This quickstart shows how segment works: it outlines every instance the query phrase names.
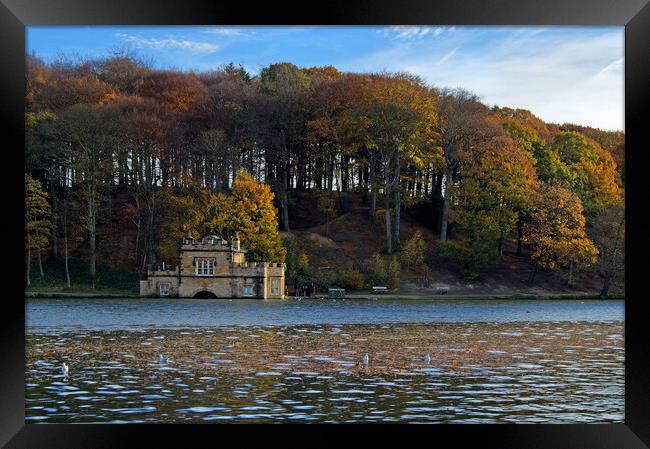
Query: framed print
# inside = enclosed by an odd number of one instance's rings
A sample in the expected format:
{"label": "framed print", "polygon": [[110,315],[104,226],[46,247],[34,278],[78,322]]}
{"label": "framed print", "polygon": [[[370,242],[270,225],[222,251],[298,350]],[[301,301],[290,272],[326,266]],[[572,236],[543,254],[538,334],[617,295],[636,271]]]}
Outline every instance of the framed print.
{"label": "framed print", "polygon": [[277,5],[156,4],[143,0],[112,4],[4,0],[0,8],[3,61],[2,112],[10,142],[5,150],[5,287],[9,289],[2,325],[2,443],[9,447],[134,447],[137,438],[176,444],[197,438],[265,438],[322,439],[334,445],[341,437],[449,439],[460,445],[533,448],[583,447],[644,448],[650,440],[647,338],[642,292],[648,239],[643,202],[650,43],[650,7],[642,0],[613,4],[572,0],[561,4],[460,2],[335,3],[314,12]]}

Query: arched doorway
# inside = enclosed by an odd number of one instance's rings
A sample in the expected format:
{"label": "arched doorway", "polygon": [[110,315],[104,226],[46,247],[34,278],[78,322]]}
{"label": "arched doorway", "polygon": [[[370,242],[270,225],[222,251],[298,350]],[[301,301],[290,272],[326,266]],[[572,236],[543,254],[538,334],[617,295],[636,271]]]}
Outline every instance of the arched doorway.
{"label": "arched doorway", "polygon": [[198,299],[216,299],[217,297],[216,295],[209,291],[203,290],[205,291],[200,291],[193,296],[193,298]]}

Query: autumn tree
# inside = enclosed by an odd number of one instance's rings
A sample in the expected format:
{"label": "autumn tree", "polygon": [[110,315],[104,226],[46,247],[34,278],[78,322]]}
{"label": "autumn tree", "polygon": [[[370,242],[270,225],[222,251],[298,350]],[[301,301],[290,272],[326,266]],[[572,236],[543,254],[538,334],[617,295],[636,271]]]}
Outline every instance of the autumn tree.
{"label": "autumn tree", "polygon": [[352,290],[358,290],[362,288],[364,284],[364,278],[361,272],[353,267],[349,267],[345,272],[343,276],[343,282],[346,287]]}
{"label": "autumn tree", "polygon": [[[168,190],[161,193],[158,211],[166,218],[160,229],[157,248],[159,257],[163,260],[177,260],[179,241],[190,232],[195,236],[204,236],[216,231],[209,227],[210,217],[221,216],[227,209],[218,205],[227,203],[227,198],[222,194],[212,194],[209,190],[198,187],[190,187],[176,192]],[[128,214],[137,221],[138,211],[133,211]],[[136,205],[130,205],[131,209]]]}
{"label": "autumn tree", "polygon": [[448,187],[448,198],[453,198],[454,202],[448,209],[449,222],[453,223],[462,237],[453,241],[441,242],[442,252],[451,260],[460,266],[466,279],[471,280],[478,276],[477,270],[497,263],[502,255],[504,241],[512,236],[514,231],[522,222],[522,218],[528,211],[538,183],[531,156],[527,151],[516,145],[514,141],[503,134],[498,123],[491,117],[485,115],[483,124],[476,123],[471,145],[457,148],[455,155],[456,160],[457,180]]}
{"label": "autumn tree", "polygon": [[228,193],[213,193],[205,189],[194,189],[190,195],[175,195],[167,194],[166,207],[172,209],[171,219],[163,229],[161,236],[162,245],[161,250],[165,257],[171,257],[176,248],[180,239],[189,232],[196,236],[215,234],[228,238],[239,232],[242,247],[249,251],[249,258],[255,261],[284,262],[287,251],[283,245],[278,232],[277,211],[273,204],[274,195],[270,186],[258,183],[246,171],[240,171],[234,181],[232,190]]}
{"label": "autumn tree", "polygon": [[99,190],[109,176],[112,169],[113,151],[124,135],[123,124],[117,117],[111,107],[99,105],[87,105],[80,104],[71,107],[61,113],[56,122],[57,130],[63,145],[68,146],[72,155],[73,182],[77,183],[83,188],[86,204],[86,228],[88,232],[89,252],[89,273],[94,285],[94,280],[96,276],[96,241],[97,209]]}
{"label": "autumn tree", "polygon": [[603,283],[600,295],[605,298],[609,293],[611,286],[611,282],[624,272],[625,262],[625,209],[622,197],[620,200],[608,206],[605,211],[594,219],[593,225],[588,231],[599,251],[599,259],[596,265],[596,269],[603,279]]}
{"label": "autumn tree", "polygon": [[138,95],[144,83],[145,78],[150,69],[144,60],[133,57],[126,54],[119,54],[111,57],[96,61],[95,66],[95,70],[99,79],[108,84],[121,93],[127,95]]}
{"label": "autumn tree", "polygon": [[331,192],[321,190],[317,192],[317,204],[319,212],[325,216],[326,220],[326,237],[330,238],[330,226],[331,220],[336,217],[337,207],[336,201],[334,196]]}
{"label": "autumn tree", "polygon": [[529,154],[516,146],[511,139],[505,136],[496,136],[477,142],[469,148],[458,151],[460,180],[450,190],[449,194],[455,198],[455,204],[449,208],[449,218],[465,236],[464,243],[468,245],[485,244],[494,244],[500,257],[504,240],[510,237],[521,218],[530,206],[537,184],[537,177]]}
{"label": "autumn tree", "polygon": [[202,129],[196,147],[204,152],[206,163],[206,186],[217,191],[228,189],[232,180],[242,166],[260,180],[263,168],[256,154],[261,150],[254,148],[260,119],[257,113],[258,86],[253,82],[251,76],[241,66],[237,67],[233,64],[228,64],[221,70],[200,75],[200,79],[207,87],[209,100],[207,111],[207,129]]}
{"label": "autumn tree", "polygon": [[582,203],[577,195],[565,187],[542,185],[537,200],[530,214],[530,222],[525,225],[524,232],[524,242],[530,246],[533,265],[529,279],[530,285],[534,283],[535,276],[539,268],[553,270],[568,266],[570,272],[569,283],[576,264],[589,265],[595,263],[598,254],[598,250],[586,234]]}
{"label": "autumn tree", "polygon": [[197,76],[193,74],[185,74],[169,71],[151,71],[144,76],[138,89],[139,96],[155,99],[157,103],[162,105],[173,111],[181,112],[181,113],[190,111],[201,99],[207,95],[207,90],[204,84],[200,82]]}
{"label": "autumn tree", "polygon": [[413,267],[418,267],[424,265],[426,261],[427,251],[427,245],[420,230],[417,230],[406,243],[400,256],[402,265],[409,269]]}
{"label": "autumn tree", "polygon": [[616,164],[611,155],[600,148],[581,134],[571,131],[559,133],[555,138],[548,153],[551,158],[551,166],[559,168],[550,171],[550,182],[559,183],[567,186],[577,193],[584,205],[586,214],[592,215],[602,212],[607,205],[615,201],[620,196],[620,189]]}
{"label": "autumn tree", "polygon": [[99,78],[91,61],[83,61],[76,63],[62,58],[50,64],[46,70],[36,62],[32,62],[34,81],[27,84],[30,88],[28,95],[46,110],[55,111],[61,111],[73,106],[81,104],[106,104],[116,97],[117,93],[113,87]]}
{"label": "autumn tree", "polygon": [[[41,250],[47,248],[52,227],[51,218],[51,209],[48,199],[48,195],[42,187],[41,183],[30,176],[25,176],[25,244],[27,252],[26,273],[27,286],[31,285],[31,255],[34,250],[40,253]],[[42,267],[39,262],[41,273],[43,277]]]}
{"label": "autumn tree", "polygon": [[332,192],[334,185],[335,172],[339,162],[338,158],[353,152],[354,148],[348,147],[344,138],[346,119],[344,112],[346,107],[350,107],[352,82],[350,76],[345,76],[333,67],[303,69],[311,80],[308,96],[308,101],[311,117],[306,123],[307,128],[305,136],[305,142],[309,150],[309,155],[314,165],[315,187]]}
{"label": "autumn tree", "polygon": [[[377,164],[378,171],[383,177],[383,189],[386,239],[388,254],[393,252],[393,241],[399,246],[401,198],[402,185],[401,168],[406,160],[414,164],[422,165],[438,156],[434,140],[435,128],[435,100],[431,92],[424,87],[419,79],[403,74],[396,75],[370,78],[360,86],[358,106],[350,112],[350,126],[354,135],[370,152],[372,163]],[[391,225],[391,199],[395,213],[395,224]]]}
{"label": "autumn tree", "polygon": [[260,89],[262,94],[260,111],[263,118],[262,122],[266,125],[264,129],[264,139],[269,151],[267,158],[267,177],[272,180],[278,193],[282,211],[281,220],[285,231],[290,231],[289,211],[290,163],[298,148],[303,134],[306,120],[304,114],[305,93],[310,82],[309,77],[294,65],[289,63],[271,64],[260,72]]}
{"label": "autumn tree", "polygon": [[374,253],[371,257],[370,264],[370,268],[372,275],[372,280],[374,284],[378,284],[380,285],[385,284],[388,280],[388,269],[385,261],[383,257],[378,253]]}
{"label": "autumn tree", "polygon": [[485,128],[485,120],[486,108],[478,102],[477,96],[463,89],[445,89],[440,92],[440,98],[438,102],[438,123],[437,128],[440,138],[440,144],[444,153],[444,171],[437,184],[434,193],[434,198],[439,198],[442,205],[440,211],[439,239],[444,242],[447,238],[448,223],[451,192],[458,178],[460,161],[459,154],[463,149],[470,148],[475,141],[480,139]]}
{"label": "autumn tree", "polygon": [[[136,179],[130,189],[136,208],[137,241],[135,247],[138,270],[143,273],[147,266],[155,263],[156,259],[155,239],[156,235],[155,225],[159,195],[159,187],[168,184],[168,171],[171,165],[169,158],[169,148],[175,146],[174,138],[170,135],[174,132],[177,117],[167,108],[148,98],[132,97],[117,102],[112,108],[112,112],[115,116],[113,123],[121,127],[125,134],[124,138],[112,142],[118,164],[128,171],[128,166],[132,167],[129,175]],[[128,177],[125,172],[121,177]]]}
{"label": "autumn tree", "polygon": [[274,195],[270,186],[258,183],[246,171],[240,171],[234,181],[231,196],[231,216],[227,225],[227,231],[234,232],[239,230],[242,245],[249,250],[249,254],[254,260],[276,262],[284,262],[286,251],[282,244],[278,231],[277,210],[273,205]]}
{"label": "autumn tree", "polygon": [[399,288],[400,283],[401,271],[401,267],[397,256],[393,255],[390,260],[388,268],[388,288],[395,289]]}

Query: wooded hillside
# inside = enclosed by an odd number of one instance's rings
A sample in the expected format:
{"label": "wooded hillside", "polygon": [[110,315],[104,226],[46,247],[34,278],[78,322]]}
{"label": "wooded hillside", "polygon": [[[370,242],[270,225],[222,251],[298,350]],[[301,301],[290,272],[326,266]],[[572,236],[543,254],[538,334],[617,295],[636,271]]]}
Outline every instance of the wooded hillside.
{"label": "wooded hillside", "polygon": [[[530,264],[529,283],[535,282],[537,271],[565,270],[570,285],[577,270],[589,270],[602,279],[602,293],[607,294],[612,281],[624,273],[624,134],[568,124],[547,124],[526,110],[485,106],[472,92],[436,88],[411,75],[342,73],[333,67],[299,68],[289,63],[272,64],[255,76],[231,64],[208,74],[153,69],[133,58],[121,57],[73,63],[63,61],[47,64],[32,55],[27,58],[26,127],[26,253],[29,267],[35,258],[54,261],[69,257],[87,261],[89,277],[95,279],[98,264],[143,275],[148,265],[174,259],[176,242],[189,231],[229,234],[240,229],[256,257],[287,260],[290,276],[306,272],[304,258],[318,258],[318,254],[301,255],[292,242],[304,229],[321,226],[324,237],[330,237],[331,223],[347,211],[343,201],[353,201],[374,235],[382,238],[373,248],[389,270],[432,270],[431,258],[419,259],[421,243],[413,239],[417,226],[433,236],[425,248],[455,267],[459,276],[473,280],[482,268],[500,265],[507,244]],[[376,275],[377,264],[359,272],[362,285]],[[403,214],[409,215],[409,231],[403,232]],[[43,211],[43,198],[50,204],[50,211]],[[279,238],[276,221],[283,232],[284,244]]]}

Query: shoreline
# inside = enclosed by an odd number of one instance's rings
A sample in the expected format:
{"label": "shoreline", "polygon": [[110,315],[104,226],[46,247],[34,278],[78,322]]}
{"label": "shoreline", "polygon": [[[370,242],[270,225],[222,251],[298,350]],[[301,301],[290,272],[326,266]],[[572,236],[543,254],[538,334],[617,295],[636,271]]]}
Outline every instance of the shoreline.
{"label": "shoreline", "polygon": [[[625,300],[625,294],[609,295],[605,297],[600,297],[598,292],[573,294],[561,293],[538,294],[524,293],[498,294],[491,293],[457,294],[425,294],[421,295],[395,294],[352,293],[344,297],[332,298],[322,295],[311,297],[285,297],[284,300],[320,300],[324,299],[337,300],[352,300],[356,299],[365,300],[393,299],[402,300],[470,300],[474,299],[483,300]],[[85,299],[161,299],[157,297],[142,297],[133,293],[109,293],[61,292],[25,292],[25,299],[64,299],[68,298]],[[243,299],[241,298],[222,298],[226,299]]]}

